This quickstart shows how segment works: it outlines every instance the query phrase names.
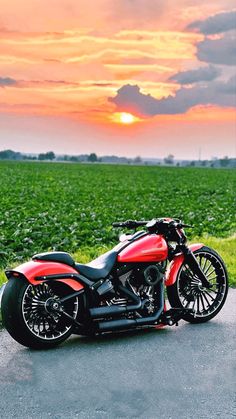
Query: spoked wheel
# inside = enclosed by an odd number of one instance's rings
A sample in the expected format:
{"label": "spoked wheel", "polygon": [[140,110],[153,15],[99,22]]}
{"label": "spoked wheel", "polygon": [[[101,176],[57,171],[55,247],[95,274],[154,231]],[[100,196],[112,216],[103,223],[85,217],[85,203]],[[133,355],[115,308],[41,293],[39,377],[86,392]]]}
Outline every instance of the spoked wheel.
{"label": "spoked wheel", "polygon": [[[22,311],[24,320],[31,333],[40,338],[46,340],[54,340],[55,338],[59,338],[65,335],[70,330],[71,326],[66,323],[64,317],[59,313],[53,310],[54,307],[58,308],[60,303],[59,304],[60,298],[46,282],[37,286],[29,285],[26,289],[23,297],[22,306]],[[78,310],[78,301],[74,302],[74,307],[68,307],[71,315],[75,318]]]}
{"label": "spoked wheel", "polygon": [[191,309],[193,312],[183,315],[183,319],[192,323],[198,323],[205,322],[216,316],[223,306],[228,292],[228,285],[227,272],[224,263],[218,254],[213,250],[204,246],[204,247],[194,252],[196,258],[200,266],[211,286],[209,289],[202,286],[202,284],[198,277],[190,269],[187,264],[183,263],[178,273],[176,281],[173,285],[167,288],[168,298],[172,307],[178,307]]}
{"label": "spoked wheel", "polygon": [[[12,278],[7,284],[3,294],[2,305],[2,311],[3,321],[6,328],[13,338],[23,345],[28,347],[37,348],[47,348],[55,346],[65,340],[72,332],[72,325],[63,314],[54,310],[60,307],[60,300],[65,294],[65,288],[59,283],[50,284],[45,283],[34,286],[23,280]],[[62,309],[75,319],[78,313],[78,298],[66,300],[62,307]]]}

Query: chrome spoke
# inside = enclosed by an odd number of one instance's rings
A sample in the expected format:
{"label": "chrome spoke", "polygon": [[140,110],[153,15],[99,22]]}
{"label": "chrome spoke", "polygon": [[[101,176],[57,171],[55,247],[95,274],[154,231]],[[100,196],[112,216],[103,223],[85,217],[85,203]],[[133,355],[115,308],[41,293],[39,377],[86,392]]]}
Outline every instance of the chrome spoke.
{"label": "chrome spoke", "polygon": [[189,268],[187,270],[187,274],[191,279],[192,277],[192,280],[196,279],[194,278],[194,274],[191,272]]}
{"label": "chrome spoke", "polygon": [[208,306],[209,309],[210,306],[209,302],[205,294],[205,292],[202,292],[202,296],[205,300]]}
{"label": "chrome spoke", "polygon": [[207,259],[205,257],[205,262],[203,268],[202,269],[205,274],[206,265],[207,263]]}
{"label": "chrome spoke", "polygon": [[199,301],[199,295],[197,295],[197,312],[201,311],[200,310]]}
{"label": "chrome spoke", "polygon": [[213,275],[211,274],[215,272],[215,268],[213,268],[211,272],[208,272],[206,276],[207,276],[208,279],[210,276],[211,275]]}
{"label": "chrome spoke", "polygon": [[203,310],[204,311],[205,311],[205,307],[204,302],[202,295],[203,294],[200,294],[200,298]]}
{"label": "chrome spoke", "polygon": [[205,272],[204,273],[206,277],[207,275],[207,274],[210,268],[211,268],[211,264],[209,262],[209,264]]}
{"label": "chrome spoke", "polygon": [[207,291],[205,289],[204,293],[208,295],[211,299],[213,302],[214,300],[214,299],[211,294]]}

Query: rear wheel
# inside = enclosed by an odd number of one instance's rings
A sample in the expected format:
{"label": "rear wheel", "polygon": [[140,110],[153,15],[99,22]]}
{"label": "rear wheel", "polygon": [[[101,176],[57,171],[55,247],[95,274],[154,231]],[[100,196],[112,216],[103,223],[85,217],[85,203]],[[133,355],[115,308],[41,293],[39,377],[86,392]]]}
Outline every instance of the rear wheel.
{"label": "rear wheel", "polygon": [[[34,286],[30,284],[25,280],[17,278],[11,278],[5,288],[2,299],[2,316],[4,325],[12,337],[22,345],[33,348],[50,348],[66,340],[72,332],[72,325],[62,314],[52,309],[52,305],[59,303],[60,298],[65,295],[65,287],[60,283],[44,283]],[[65,302],[63,306],[64,310],[74,318],[76,318],[78,311],[78,299],[74,298]]]}
{"label": "rear wheel", "polygon": [[182,264],[179,270],[176,281],[172,286],[167,287],[167,293],[169,301],[172,307],[187,308],[192,310],[194,312],[183,315],[183,319],[192,323],[198,323],[205,322],[216,316],[223,306],[225,302],[228,290],[228,281],[226,268],[224,263],[220,256],[213,250],[205,246],[204,247],[194,252],[194,254],[201,268],[211,285],[211,288],[204,288],[199,279],[191,270],[186,263]]}

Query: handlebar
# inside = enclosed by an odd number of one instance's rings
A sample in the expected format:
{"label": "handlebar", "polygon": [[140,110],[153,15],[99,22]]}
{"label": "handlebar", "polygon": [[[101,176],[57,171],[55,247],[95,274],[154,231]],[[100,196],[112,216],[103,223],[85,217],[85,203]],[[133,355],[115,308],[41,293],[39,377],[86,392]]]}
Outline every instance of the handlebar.
{"label": "handlebar", "polygon": [[146,221],[128,220],[119,222],[115,222],[111,225],[114,227],[123,227],[127,228],[134,229],[140,226],[146,226],[152,228],[154,228],[161,225],[165,225],[169,227],[170,228],[178,229],[187,228],[192,228],[193,226],[187,224],[183,224],[180,219],[169,219],[162,218],[158,219],[154,219],[150,221]]}
{"label": "handlebar", "polygon": [[131,228],[136,228],[140,226],[145,226],[148,222],[149,221],[144,221],[130,220],[126,220],[128,221],[120,222],[115,222],[111,225],[114,227],[122,227]]}
{"label": "handlebar", "polygon": [[188,228],[193,228],[193,226],[191,225],[185,224],[181,222],[183,221],[177,220],[173,220],[169,223],[169,227],[172,227],[177,229]]}

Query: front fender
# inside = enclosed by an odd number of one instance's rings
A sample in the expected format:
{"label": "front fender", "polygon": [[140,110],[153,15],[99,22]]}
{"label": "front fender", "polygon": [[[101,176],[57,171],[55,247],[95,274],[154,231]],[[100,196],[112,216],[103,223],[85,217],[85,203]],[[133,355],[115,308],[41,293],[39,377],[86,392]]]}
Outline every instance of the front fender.
{"label": "front fender", "polygon": [[[72,267],[62,263],[47,261],[33,260],[20,265],[12,270],[7,270],[5,275],[9,278],[13,276],[14,277],[22,277],[26,278],[29,283],[33,285],[37,285],[46,281],[42,280],[35,280],[35,277],[39,276],[43,276],[59,274],[78,274],[78,272]],[[84,288],[81,283],[74,279],[68,279],[57,279],[56,281],[64,283],[69,286],[75,291],[78,291]]]}
{"label": "front fender", "polygon": [[[181,252],[180,254],[177,254],[173,259],[170,264],[166,274],[165,284],[166,286],[170,286],[174,284],[176,280],[179,270],[184,260],[184,256]],[[196,243],[198,244],[193,244],[189,246],[189,249],[193,252],[203,247],[205,245],[201,243]]]}

